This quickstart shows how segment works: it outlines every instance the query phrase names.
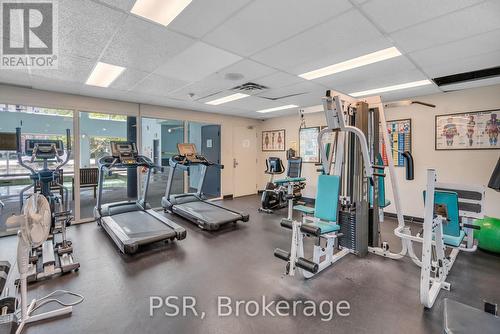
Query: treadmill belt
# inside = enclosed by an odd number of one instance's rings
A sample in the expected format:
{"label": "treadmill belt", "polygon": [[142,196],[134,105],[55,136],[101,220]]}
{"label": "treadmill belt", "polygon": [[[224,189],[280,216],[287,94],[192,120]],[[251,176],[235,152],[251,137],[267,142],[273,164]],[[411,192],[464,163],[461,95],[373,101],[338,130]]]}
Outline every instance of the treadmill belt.
{"label": "treadmill belt", "polygon": [[173,236],[176,233],[168,226],[154,217],[143,211],[134,211],[120,214],[113,215],[112,218],[130,238],[137,238],[148,237],[165,234],[165,231],[172,231]]}
{"label": "treadmill belt", "polygon": [[191,202],[175,205],[175,208],[185,212],[199,220],[209,223],[217,224],[226,222],[235,221],[241,219],[241,215],[237,213],[230,211],[208,203],[201,201],[194,201]]}

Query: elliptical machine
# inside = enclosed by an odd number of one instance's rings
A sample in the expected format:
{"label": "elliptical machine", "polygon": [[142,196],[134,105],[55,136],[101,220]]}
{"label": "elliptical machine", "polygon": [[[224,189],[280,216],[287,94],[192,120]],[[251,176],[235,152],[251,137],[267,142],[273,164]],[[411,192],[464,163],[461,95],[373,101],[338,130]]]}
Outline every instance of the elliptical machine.
{"label": "elliptical machine", "polygon": [[[286,178],[277,180],[273,180],[275,175],[283,174],[285,171],[282,161],[279,157],[269,157],[266,161],[266,168],[265,173],[270,175],[270,179],[263,193],[262,192],[260,212],[270,213],[288,206],[288,200],[292,199],[294,203],[301,198],[301,191],[306,186],[302,179],[298,180],[301,177],[302,161],[301,157],[289,157],[288,159],[288,170]],[[291,188],[287,186],[291,184]]]}
{"label": "elliptical machine", "polygon": [[[22,226],[22,221],[26,218],[24,214],[24,193],[37,185],[40,189],[38,195],[44,196],[49,204],[51,224],[48,237],[42,245],[31,249],[27,274],[27,282],[34,282],[72,271],[78,271],[80,264],[74,260],[72,242],[66,237],[66,229],[74,218],[69,208],[67,187],[58,182],[62,167],[69,162],[71,151],[70,129],[66,129],[66,151],[62,140],[36,139],[26,139],[24,154],[21,147],[21,128],[16,128],[16,146],[19,165],[29,170],[32,184],[22,189],[19,196],[21,209],[21,215],[12,216],[7,219],[7,226]],[[52,193],[50,184],[55,184],[63,189],[64,195],[64,202],[60,195]],[[42,169],[36,170],[26,163],[39,163],[43,163]],[[53,169],[48,167],[49,161],[58,163]],[[23,160],[23,155],[32,157],[28,160]]]}

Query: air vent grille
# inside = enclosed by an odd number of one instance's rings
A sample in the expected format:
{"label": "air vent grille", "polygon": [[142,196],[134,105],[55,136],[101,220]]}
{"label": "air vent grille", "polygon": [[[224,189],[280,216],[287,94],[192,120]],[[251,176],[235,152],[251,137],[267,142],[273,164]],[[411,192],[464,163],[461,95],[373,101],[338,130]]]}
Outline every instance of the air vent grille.
{"label": "air vent grille", "polygon": [[268,90],[269,88],[265,86],[251,82],[249,82],[232,88],[233,91],[239,92],[252,95],[253,94],[259,93]]}
{"label": "air vent grille", "polygon": [[435,78],[433,80],[438,86],[442,86],[454,84],[485,79],[500,76],[500,67],[490,68],[457,74]]}

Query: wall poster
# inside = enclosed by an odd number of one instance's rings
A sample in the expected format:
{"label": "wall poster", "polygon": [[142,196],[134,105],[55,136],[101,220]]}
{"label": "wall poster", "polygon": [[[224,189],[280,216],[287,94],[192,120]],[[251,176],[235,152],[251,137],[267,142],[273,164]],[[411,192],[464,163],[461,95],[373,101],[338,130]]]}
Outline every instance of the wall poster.
{"label": "wall poster", "polygon": [[320,131],[320,127],[310,127],[308,128],[300,128],[299,133],[299,152],[300,156],[303,160],[304,163],[319,163],[319,157],[318,136]]}
{"label": "wall poster", "polygon": [[500,130],[500,122],[499,117],[500,113],[500,109],[465,113],[460,113],[444,115],[437,115],[435,119],[435,150],[462,150],[485,149],[500,149],[500,145],[498,141]]}
{"label": "wall poster", "polygon": [[[387,121],[387,128],[390,142],[390,146],[391,152],[389,153],[390,159],[394,164],[394,166],[400,167],[404,167],[404,160],[402,152],[407,151],[411,153],[411,136],[412,134],[411,119],[403,119],[399,120],[393,120]],[[385,167],[388,165],[388,158],[381,146],[379,151],[382,152],[382,156]],[[383,139],[382,132],[380,132],[380,142],[383,143]]]}
{"label": "wall poster", "polygon": [[285,130],[283,129],[281,130],[262,131],[262,151],[285,151]]}

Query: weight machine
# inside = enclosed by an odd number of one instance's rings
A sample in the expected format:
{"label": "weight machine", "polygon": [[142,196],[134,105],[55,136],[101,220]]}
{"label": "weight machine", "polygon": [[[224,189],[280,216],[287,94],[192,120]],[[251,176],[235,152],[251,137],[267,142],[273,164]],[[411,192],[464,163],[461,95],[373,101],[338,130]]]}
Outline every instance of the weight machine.
{"label": "weight machine", "polygon": [[[286,219],[282,220],[281,225],[292,230],[292,240],[290,252],[276,248],[274,255],[287,262],[285,274],[293,276],[296,270],[301,270],[305,278],[309,278],[336,262],[348,254],[354,254],[361,257],[371,253],[397,260],[409,256],[421,269],[420,300],[427,309],[432,306],[440,290],[451,288],[446,278],[460,250],[472,251],[476,249],[473,238],[473,220],[482,217],[483,188],[437,183],[435,170],[428,170],[428,180],[425,195],[426,210],[422,233],[413,236],[410,229],[405,223],[401,208],[399,188],[393,163],[388,164],[398,225],[394,232],[402,241],[402,250],[398,253],[391,253],[388,243],[380,240],[379,224],[385,200],[378,197],[384,193],[383,182],[385,166],[377,163],[380,147],[390,156],[389,140],[384,110],[380,97],[371,97],[358,100],[340,93],[328,91],[323,101],[327,127],[321,131],[318,137],[322,167],[318,182],[315,207],[294,206],[304,214],[302,222]],[[304,250],[304,238],[315,238],[312,256],[306,258]],[[413,174],[411,154],[405,152],[407,178],[411,179]],[[413,248],[413,242],[422,243],[423,254],[422,258],[417,257]],[[379,123],[383,137],[383,144],[379,147]]]}

